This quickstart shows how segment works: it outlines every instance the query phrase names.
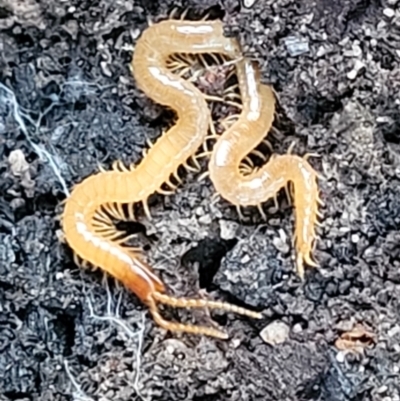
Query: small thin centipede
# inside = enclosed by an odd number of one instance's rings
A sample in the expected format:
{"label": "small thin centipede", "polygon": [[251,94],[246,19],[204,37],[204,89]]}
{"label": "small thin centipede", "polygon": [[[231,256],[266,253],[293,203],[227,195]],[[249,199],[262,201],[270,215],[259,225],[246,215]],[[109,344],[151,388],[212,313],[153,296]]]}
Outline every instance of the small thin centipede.
{"label": "small thin centipede", "polygon": [[134,204],[141,201],[146,214],[150,219],[150,214],[147,204],[148,197],[157,191],[163,193],[162,187],[165,183],[171,187],[175,187],[170,180],[171,175],[177,177],[178,166],[187,164],[188,159],[194,155],[206,138],[211,117],[204,95],[191,83],[170,72],[165,65],[166,58],[174,53],[218,53],[233,59],[241,58],[240,50],[235,40],[224,37],[222,23],[218,21],[197,22],[169,20],[151,26],[145,31],[137,42],[132,62],[132,70],[138,86],[142,90],[157,103],[167,106],[176,111],[177,121],[148,151],[146,156],[138,166],[125,167],[120,161],[115,162],[111,171],[102,171],[89,177],[74,187],[70,196],[66,201],[62,219],[62,226],[66,241],[78,258],[93,266],[99,267],[123,283],[147,305],[155,321],[164,329],[206,335],[224,339],[228,336],[223,332],[210,328],[170,322],[162,318],[157,307],[157,303],[180,307],[198,308],[203,307],[218,308],[255,318],[261,318],[261,314],[230,304],[205,300],[175,298],[166,294],[165,286],[143,259],[139,249],[124,246],[128,238],[123,238],[113,225],[112,220],[135,219]]}

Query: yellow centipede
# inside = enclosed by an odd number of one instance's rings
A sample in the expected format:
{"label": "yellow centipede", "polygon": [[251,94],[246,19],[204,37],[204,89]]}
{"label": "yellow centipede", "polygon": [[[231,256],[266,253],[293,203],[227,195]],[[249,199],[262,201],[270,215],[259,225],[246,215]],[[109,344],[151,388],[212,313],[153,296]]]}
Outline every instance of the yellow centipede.
{"label": "yellow centipede", "polygon": [[75,187],[66,202],[62,218],[62,226],[66,241],[78,257],[94,266],[99,267],[120,281],[131,290],[147,305],[154,319],[159,325],[167,330],[203,334],[220,338],[228,338],[225,333],[211,328],[181,324],[167,321],[162,318],[157,307],[157,302],[179,307],[197,308],[201,307],[218,308],[260,319],[261,314],[225,303],[202,300],[176,298],[166,294],[164,285],[143,259],[140,250],[123,246],[127,238],[121,239],[112,222],[112,218],[134,220],[134,204],[141,201],[148,216],[147,198],[155,192],[162,192],[162,185],[169,182],[171,175],[176,174],[178,167],[186,162],[205,141],[211,116],[203,95],[194,85],[169,71],[166,66],[166,58],[173,53],[220,53],[232,59],[241,57],[239,46],[235,40],[224,37],[222,24],[218,21],[195,22],[168,20],[149,27],[137,42],[132,63],[132,69],[138,86],[155,101],[176,111],[178,121],[149,150],[146,156],[138,166],[126,167],[119,162],[115,163],[112,171],[100,172],[87,178]]}

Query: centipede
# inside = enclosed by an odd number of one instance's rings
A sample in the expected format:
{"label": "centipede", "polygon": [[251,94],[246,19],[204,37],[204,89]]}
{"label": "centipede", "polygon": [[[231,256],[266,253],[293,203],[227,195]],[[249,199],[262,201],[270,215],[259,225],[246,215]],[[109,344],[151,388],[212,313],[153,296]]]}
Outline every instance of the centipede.
{"label": "centipede", "polygon": [[255,64],[243,58],[237,39],[224,37],[222,21],[194,21],[168,20],[152,25],[142,33],[136,44],[131,65],[131,69],[138,88],[155,102],[176,111],[175,123],[148,149],[140,164],[127,166],[117,159],[110,171],[101,170],[75,186],[66,201],[62,217],[62,226],[66,242],[73,251],[76,263],[99,268],[121,282],[147,306],[155,322],[168,331],[190,333],[225,339],[229,336],[223,331],[207,327],[168,321],[161,316],[158,305],[163,304],[178,308],[201,308],[220,309],[257,319],[262,317],[260,313],[228,303],[203,299],[181,298],[172,296],[146,260],[142,250],[126,244],[131,237],[122,234],[115,227],[113,220],[136,220],[134,205],[141,203],[147,218],[151,218],[147,200],[153,193],[168,194],[176,189],[173,179],[181,183],[177,168],[183,166],[190,171],[190,160],[199,168],[195,153],[210,138],[209,129],[213,127],[212,117],[207,103],[208,97],[195,86],[177,67],[175,72],[167,62],[173,54],[220,55],[225,59],[234,60],[242,104],[240,113],[227,120],[225,132],[219,136],[212,134],[216,141],[210,157],[209,174],[217,193],[235,206],[258,206],[274,196],[289,183],[293,183],[296,212],[296,231],[297,267],[299,274],[303,276],[304,264],[317,265],[310,257],[315,238],[319,198],[315,172],[305,159],[292,155],[274,155],[266,165],[257,170],[243,163],[248,153],[264,139],[273,122],[275,101],[271,87],[259,83],[259,71]]}
{"label": "centipede", "polygon": [[235,305],[211,300],[179,298],[168,295],[166,287],[147,262],[141,249],[127,245],[128,237],[122,235],[113,225],[114,220],[135,220],[134,204],[141,203],[147,217],[151,218],[147,200],[154,193],[165,193],[165,188],[174,189],[172,177],[179,179],[177,172],[181,165],[186,166],[206,138],[211,118],[206,98],[193,84],[167,69],[166,60],[169,55],[182,53],[203,54],[221,54],[231,59],[237,59],[242,56],[237,41],[224,36],[222,23],[218,21],[194,21],[166,20],[153,25],[143,32],[136,44],[131,65],[131,69],[138,87],[155,102],[175,110],[176,122],[148,150],[146,155],[138,165],[127,166],[120,161],[114,162],[111,170],[98,172],[88,177],[74,187],[66,201],[62,216],[62,226],[65,241],[73,251],[76,262],[101,269],[122,283],[147,305],[155,322],[166,330],[211,336],[222,339],[229,338],[225,332],[212,328],[169,321],[161,316],[158,305],[163,304],[178,308],[200,308],[221,309],[260,320],[262,314]]}

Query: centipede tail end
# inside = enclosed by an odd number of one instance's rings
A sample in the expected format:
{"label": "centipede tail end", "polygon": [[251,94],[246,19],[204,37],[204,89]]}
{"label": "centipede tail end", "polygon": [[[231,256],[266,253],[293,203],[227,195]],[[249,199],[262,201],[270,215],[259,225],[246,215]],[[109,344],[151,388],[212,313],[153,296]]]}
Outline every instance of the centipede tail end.
{"label": "centipede tail end", "polygon": [[147,301],[149,308],[154,320],[158,325],[166,330],[174,332],[182,332],[199,335],[204,335],[225,340],[229,338],[228,334],[219,330],[214,329],[202,326],[198,326],[178,323],[168,321],[164,319],[161,315],[159,311],[156,303],[153,297],[149,297],[148,301]]}

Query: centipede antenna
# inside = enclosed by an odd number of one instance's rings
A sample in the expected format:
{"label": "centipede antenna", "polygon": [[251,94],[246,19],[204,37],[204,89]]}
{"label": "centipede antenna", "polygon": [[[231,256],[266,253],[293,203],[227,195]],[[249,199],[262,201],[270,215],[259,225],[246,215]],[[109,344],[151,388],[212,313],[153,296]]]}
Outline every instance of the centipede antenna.
{"label": "centipede antenna", "polygon": [[166,330],[174,332],[183,332],[200,335],[204,335],[221,339],[227,339],[230,337],[225,333],[218,330],[202,326],[187,325],[179,323],[171,322],[164,319],[160,314],[154,299],[151,297],[149,297],[148,302],[149,309],[155,321],[158,325]]}
{"label": "centipede antenna", "polygon": [[223,302],[203,299],[179,298],[171,296],[157,292],[153,292],[153,296],[155,300],[163,304],[171,306],[177,308],[186,308],[190,309],[197,308],[204,308],[225,310],[226,311],[257,319],[262,319],[262,314],[231,304]]}

